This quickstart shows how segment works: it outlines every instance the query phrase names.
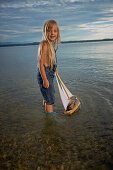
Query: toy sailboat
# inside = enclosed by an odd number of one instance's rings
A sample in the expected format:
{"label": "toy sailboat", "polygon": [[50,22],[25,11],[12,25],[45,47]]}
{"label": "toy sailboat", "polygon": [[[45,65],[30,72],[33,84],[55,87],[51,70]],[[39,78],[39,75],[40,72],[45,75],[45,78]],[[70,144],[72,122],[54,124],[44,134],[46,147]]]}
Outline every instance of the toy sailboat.
{"label": "toy sailboat", "polygon": [[56,78],[57,82],[60,95],[61,99],[63,105],[65,110],[64,113],[68,115],[70,115],[79,109],[80,103],[79,98],[78,100],[77,96],[74,96],[67,88],[62,81],[59,75],[58,74],[57,72],[56,74]]}

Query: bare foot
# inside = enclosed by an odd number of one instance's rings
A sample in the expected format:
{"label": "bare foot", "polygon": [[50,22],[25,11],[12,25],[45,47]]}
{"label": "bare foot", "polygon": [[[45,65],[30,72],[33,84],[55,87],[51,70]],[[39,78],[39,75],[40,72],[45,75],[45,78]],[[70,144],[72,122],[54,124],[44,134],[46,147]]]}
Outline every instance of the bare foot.
{"label": "bare foot", "polygon": [[52,104],[50,105],[45,103],[45,111],[49,113],[49,112],[53,112],[53,105]]}

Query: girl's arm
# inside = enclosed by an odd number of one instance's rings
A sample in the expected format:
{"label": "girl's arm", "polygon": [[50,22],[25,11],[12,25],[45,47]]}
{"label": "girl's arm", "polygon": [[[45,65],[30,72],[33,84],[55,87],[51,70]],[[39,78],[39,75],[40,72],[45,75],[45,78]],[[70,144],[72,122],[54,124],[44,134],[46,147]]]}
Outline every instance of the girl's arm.
{"label": "girl's arm", "polygon": [[49,88],[49,81],[47,79],[44,66],[45,64],[45,58],[47,54],[47,44],[43,44],[42,51],[41,50],[41,55],[39,63],[39,69],[43,80],[43,84],[44,88]]}

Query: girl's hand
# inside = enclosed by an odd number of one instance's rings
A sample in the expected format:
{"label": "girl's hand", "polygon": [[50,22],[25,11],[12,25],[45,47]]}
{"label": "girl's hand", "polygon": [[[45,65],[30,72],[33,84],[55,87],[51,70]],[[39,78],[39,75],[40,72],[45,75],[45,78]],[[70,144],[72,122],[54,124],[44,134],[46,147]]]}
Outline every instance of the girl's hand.
{"label": "girl's hand", "polygon": [[46,78],[46,80],[43,80],[43,87],[45,88],[49,88],[49,82]]}

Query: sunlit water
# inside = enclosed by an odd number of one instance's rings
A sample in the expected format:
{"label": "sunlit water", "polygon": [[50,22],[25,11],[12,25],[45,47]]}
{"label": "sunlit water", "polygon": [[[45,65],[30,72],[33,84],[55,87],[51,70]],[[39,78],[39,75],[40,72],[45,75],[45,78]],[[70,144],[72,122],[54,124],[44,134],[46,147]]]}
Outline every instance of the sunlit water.
{"label": "sunlit water", "polygon": [[37,64],[37,46],[4,47],[0,47],[0,141],[0,148],[1,152],[0,157],[1,161],[0,168],[5,170],[8,169],[47,170],[46,169],[56,170],[95,169],[113,169],[113,42],[95,42],[93,43],[85,43],[61,44],[57,53],[59,74],[65,84],[74,95],[77,95],[81,103],[81,109],[70,117],[63,114],[64,109],[61,102],[56,82],[55,83],[55,95],[56,99],[54,109],[58,113],[52,116],[45,114],[42,104],[42,97],[36,80]]}

